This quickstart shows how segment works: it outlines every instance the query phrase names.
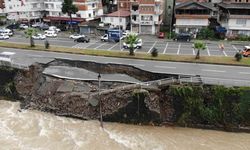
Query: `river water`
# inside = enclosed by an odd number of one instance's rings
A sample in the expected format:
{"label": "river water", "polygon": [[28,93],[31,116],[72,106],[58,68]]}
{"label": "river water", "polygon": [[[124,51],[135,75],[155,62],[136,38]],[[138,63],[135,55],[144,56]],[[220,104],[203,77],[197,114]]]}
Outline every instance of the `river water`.
{"label": "river water", "polygon": [[24,110],[21,112],[18,111],[19,107],[19,103],[0,100],[0,149],[3,150],[76,150],[115,150],[119,149],[154,150],[223,150],[250,150],[250,134],[244,133],[232,133],[208,130],[171,127],[163,127],[141,126],[129,125],[114,123],[104,123],[104,129],[100,128],[100,125],[98,121],[84,121],[76,119],[55,116],[51,114],[30,110]]}

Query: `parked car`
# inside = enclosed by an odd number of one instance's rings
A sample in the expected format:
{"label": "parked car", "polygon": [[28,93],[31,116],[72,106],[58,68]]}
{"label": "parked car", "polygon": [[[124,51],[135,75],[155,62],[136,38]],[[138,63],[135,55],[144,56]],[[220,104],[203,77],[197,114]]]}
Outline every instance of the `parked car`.
{"label": "parked car", "polygon": [[5,40],[10,38],[9,35],[5,34],[0,34],[0,40]]}
{"label": "parked car", "polygon": [[48,37],[57,37],[57,33],[53,30],[46,30],[45,32],[45,36]]}
{"label": "parked car", "polygon": [[79,34],[73,34],[68,37],[71,39],[77,39],[81,37],[85,37],[85,35]]}
{"label": "parked car", "polygon": [[13,36],[13,31],[9,29],[1,29],[0,32],[0,34],[8,35],[9,36]]}
{"label": "parked car", "polygon": [[34,24],[32,24],[32,27],[37,28],[38,28],[44,23],[38,22]]}
{"label": "parked car", "polygon": [[181,33],[177,35],[174,39],[174,40],[179,41],[187,41],[187,42],[191,40],[191,34],[185,33]]}
{"label": "parked car", "polygon": [[53,30],[57,32],[57,33],[61,31],[60,29],[55,26],[49,26],[49,29],[47,30]]}
{"label": "parked car", "polygon": [[160,38],[164,39],[165,37],[165,33],[163,32],[159,32],[158,34],[158,38]]}
{"label": "parked car", "polygon": [[244,57],[249,57],[250,55],[250,46],[244,46],[243,52],[242,50],[241,52]]}
{"label": "parked car", "polygon": [[19,27],[21,29],[27,29],[28,27],[28,25],[24,24],[20,24]]}
{"label": "parked car", "polygon": [[40,26],[38,28],[41,30],[48,30],[49,28],[49,26],[48,25],[43,23],[44,24],[40,24]]}
{"label": "parked car", "polygon": [[101,41],[106,42],[108,41],[108,34],[103,34],[105,35],[101,36]]}
{"label": "parked car", "polygon": [[17,23],[13,23],[9,25],[5,28],[13,30],[14,29],[18,29],[19,28],[19,24]]}
{"label": "parked car", "polygon": [[34,39],[37,40],[42,40],[46,39],[46,35],[42,34],[37,34],[31,37]]}
{"label": "parked car", "polygon": [[[138,42],[134,44],[133,47],[137,49],[140,49],[142,46],[142,39],[140,39],[137,41]],[[130,44],[125,42],[123,44],[123,48],[125,49],[129,49],[130,48]]]}
{"label": "parked car", "polygon": [[80,42],[85,43],[83,42],[88,43],[90,42],[90,39],[87,37],[81,37],[79,38],[74,40],[74,42]]}

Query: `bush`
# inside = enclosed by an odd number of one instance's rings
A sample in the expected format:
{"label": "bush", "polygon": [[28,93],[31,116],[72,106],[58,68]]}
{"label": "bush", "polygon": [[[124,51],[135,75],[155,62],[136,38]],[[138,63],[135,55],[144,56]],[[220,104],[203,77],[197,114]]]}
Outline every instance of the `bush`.
{"label": "bush", "polygon": [[208,28],[202,28],[198,34],[197,37],[199,39],[214,39],[215,38],[215,34],[214,31]]}
{"label": "bush", "polygon": [[158,50],[155,48],[153,48],[151,52],[152,57],[157,57],[158,55]]}
{"label": "bush", "polygon": [[237,52],[234,57],[235,57],[236,61],[240,61],[242,58],[242,54],[239,52]]}

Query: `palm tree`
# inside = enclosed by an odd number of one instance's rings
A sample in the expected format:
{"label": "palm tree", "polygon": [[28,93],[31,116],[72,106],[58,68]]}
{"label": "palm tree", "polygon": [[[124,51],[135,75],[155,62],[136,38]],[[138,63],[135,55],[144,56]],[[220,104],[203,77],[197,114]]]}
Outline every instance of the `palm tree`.
{"label": "palm tree", "polygon": [[74,5],[73,4],[73,0],[64,0],[63,4],[62,5],[62,11],[63,13],[67,13],[70,18],[70,22],[71,20],[70,25],[70,29],[72,29],[72,14],[75,14],[78,10],[78,8]]}
{"label": "palm tree", "polygon": [[37,30],[33,28],[29,28],[24,31],[26,38],[30,38],[30,47],[34,47],[35,45],[34,40],[32,36],[36,35],[37,34]]}
{"label": "palm tree", "polygon": [[206,48],[206,46],[204,42],[202,41],[195,41],[194,44],[194,49],[197,49],[198,50],[196,55],[195,59],[199,59],[200,57],[200,50],[205,50]]}
{"label": "palm tree", "polygon": [[138,41],[139,40],[137,35],[133,34],[129,34],[126,38],[125,43],[129,45],[129,55],[134,55],[134,52],[135,46]]}

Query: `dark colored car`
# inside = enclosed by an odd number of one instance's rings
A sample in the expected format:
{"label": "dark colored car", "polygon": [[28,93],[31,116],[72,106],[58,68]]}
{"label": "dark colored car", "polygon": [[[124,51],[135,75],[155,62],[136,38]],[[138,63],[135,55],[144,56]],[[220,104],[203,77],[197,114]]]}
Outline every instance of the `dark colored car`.
{"label": "dark colored car", "polygon": [[14,23],[9,25],[5,28],[7,28],[13,30],[14,29],[18,29],[19,28],[19,24],[18,23]]}
{"label": "dark colored car", "polygon": [[177,35],[174,39],[174,40],[179,41],[190,41],[191,39],[191,35],[187,33],[181,33]]}
{"label": "dark colored car", "polygon": [[38,28],[41,30],[48,30],[49,28],[50,27],[46,24],[41,24]]}
{"label": "dark colored car", "polygon": [[89,43],[90,41],[91,40],[87,37],[81,37],[79,38],[74,40],[74,42],[80,42],[85,43],[83,42]]}

